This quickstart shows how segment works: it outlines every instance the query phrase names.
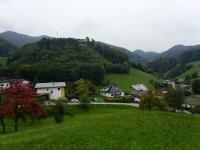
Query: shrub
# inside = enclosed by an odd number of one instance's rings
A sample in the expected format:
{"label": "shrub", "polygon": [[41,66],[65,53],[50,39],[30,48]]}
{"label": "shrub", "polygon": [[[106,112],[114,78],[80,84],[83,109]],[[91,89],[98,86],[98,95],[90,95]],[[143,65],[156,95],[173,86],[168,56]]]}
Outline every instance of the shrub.
{"label": "shrub", "polygon": [[198,105],[194,107],[191,111],[191,113],[198,114],[200,114],[200,105]]}
{"label": "shrub", "polygon": [[63,100],[59,100],[56,104],[54,108],[54,117],[56,122],[59,123],[63,122],[63,120],[65,113],[64,103]]}
{"label": "shrub", "polygon": [[123,103],[131,103],[132,101],[131,97],[115,97],[113,98],[104,98],[105,103],[106,102],[110,102]]}
{"label": "shrub", "polygon": [[91,100],[90,99],[87,95],[84,94],[80,96],[80,107],[83,109],[89,109],[90,104]]}
{"label": "shrub", "polygon": [[164,98],[165,98],[165,99],[168,103],[168,104],[172,109],[173,107],[173,111],[177,110],[175,109],[180,109],[183,102],[184,102],[185,96],[183,90],[179,88],[175,89],[174,88],[170,88],[166,94]]}
{"label": "shrub", "polygon": [[150,92],[148,94],[143,97],[142,98],[140,104],[140,108],[142,109],[146,109],[150,110],[155,109],[162,110],[166,110],[167,106],[167,104],[165,100],[160,97],[156,96],[154,93]]}

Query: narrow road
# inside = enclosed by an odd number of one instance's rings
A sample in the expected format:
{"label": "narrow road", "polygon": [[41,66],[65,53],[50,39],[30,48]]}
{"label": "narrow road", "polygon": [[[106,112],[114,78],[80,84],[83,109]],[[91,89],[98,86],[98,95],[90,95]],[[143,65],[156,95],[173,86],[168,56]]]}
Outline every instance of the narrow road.
{"label": "narrow road", "polygon": [[116,103],[102,102],[93,102],[90,104],[99,105],[125,105],[135,107],[139,107],[139,104],[135,103]]}

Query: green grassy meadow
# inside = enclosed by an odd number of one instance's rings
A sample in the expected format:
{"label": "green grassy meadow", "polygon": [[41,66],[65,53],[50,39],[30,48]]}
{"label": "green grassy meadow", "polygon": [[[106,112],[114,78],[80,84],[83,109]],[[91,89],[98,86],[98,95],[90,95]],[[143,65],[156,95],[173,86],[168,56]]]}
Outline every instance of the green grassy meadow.
{"label": "green grassy meadow", "polygon": [[7,57],[0,57],[0,65],[6,65],[7,63]]}
{"label": "green grassy meadow", "polygon": [[153,88],[153,86],[148,82],[152,79],[158,81],[159,79],[152,75],[141,71],[137,69],[133,68],[131,68],[129,74],[109,74],[106,76],[106,80],[107,80],[111,83],[117,86],[118,86],[124,90],[129,93],[130,93],[134,90],[130,87],[132,84],[138,84],[142,83],[148,87],[151,88]]}
{"label": "green grassy meadow", "polygon": [[179,76],[179,78],[183,78],[184,79],[187,74],[191,75],[192,73],[197,72],[198,72],[199,76],[200,74],[200,61],[196,61],[188,64],[191,64],[193,67]]}
{"label": "green grassy meadow", "polygon": [[20,123],[20,128],[18,133],[13,133],[11,126],[9,126],[9,133],[4,135],[0,133],[0,149],[3,150],[117,150],[190,150],[196,150],[200,149],[200,117],[178,113],[150,111],[144,111],[128,106],[109,106],[99,105],[90,107],[92,108],[86,111],[81,110],[76,106],[70,106],[70,110],[74,112],[74,116],[66,116],[64,122],[60,124],[56,124],[52,116],[50,117],[39,121],[32,127],[28,126],[27,123]]}

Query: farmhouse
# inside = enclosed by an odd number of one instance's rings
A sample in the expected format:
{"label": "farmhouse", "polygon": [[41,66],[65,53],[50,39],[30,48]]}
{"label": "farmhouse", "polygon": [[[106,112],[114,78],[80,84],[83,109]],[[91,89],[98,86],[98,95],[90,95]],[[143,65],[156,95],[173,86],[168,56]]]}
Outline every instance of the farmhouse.
{"label": "farmhouse", "polygon": [[9,86],[13,85],[18,81],[22,83],[23,84],[29,84],[29,81],[24,79],[0,79],[0,92],[1,92],[5,89],[11,87]]}
{"label": "farmhouse", "polygon": [[100,95],[108,97],[125,96],[124,95],[124,91],[119,88],[112,85],[108,85],[110,86],[104,87],[104,88],[100,90]]}
{"label": "farmhouse", "polygon": [[58,100],[60,98],[65,98],[65,90],[66,86],[65,82],[53,82],[49,83],[37,83],[35,86],[36,91],[37,89],[37,94],[40,95],[46,95],[44,94],[48,95],[49,99],[52,100]]}
{"label": "farmhouse", "polygon": [[145,85],[141,84],[137,84],[130,86],[135,89],[137,91],[148,91],[148,89]]}
{"label": "farmhouse", "polygon": [[1,92],[5,89],[10,87],[10,80],[5,79],[1,79],[0,82],[0,92]]}
{"label": "farmhouse", "polygon": [[194,106],[200,105],[200,100],[196,99],[186,99],[184,103],[183,102],[182,107],[187,108],[185,109],[190,109],[196,107]]}
{"label": "farmhouse", "polygon": [[145,85],[141,84],[136,84],[131,86],[134,90],[132,94],[134,98],[135,97],[138,98],[142,97],[142,96],[147,94],[148,93],[148,89]]}

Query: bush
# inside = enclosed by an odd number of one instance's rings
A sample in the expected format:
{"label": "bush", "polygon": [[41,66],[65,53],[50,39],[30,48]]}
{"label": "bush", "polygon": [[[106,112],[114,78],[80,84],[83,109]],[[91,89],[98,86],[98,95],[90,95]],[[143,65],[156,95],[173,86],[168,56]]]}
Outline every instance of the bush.
{"label": "bush", "polygon": [[191,110],[191,113],[198,114],[200,114],[200,105],[196,106]]}
{"label": "bush", "polygon": [[58,123],[64,122],[63,121],[63,115],[57,112],[56,112],[54,116],[55,121]]}
{"label": "bush", "polygon": [[83,109],[89,109],[91,100],[90,99],[87,95],[84,95],[80,96],[80,107]]}
{"label": "bush", "polygon": [[140,104],[140,108],[142,109],[146,109],[150,110],[155,109],[162,110],[166,110],[167,106],[167,104],[165,100],[155,95],[151,92],[149,92],[148,95],[143,96],[145,97],[142,97]]}
{"label": "bush", "polygon": [[110,102],[123,103],[131,103],[132,101],[131,97],[115,97],[113,98],[104,98],[105,103],[106,102]]}
{"label": "bush", "polygon": [[64,103],[63,100],[59,100],[56,104],[54,108],[54,117],[56,122],[59,123],[63,122],[63,120],[65,113]]}

